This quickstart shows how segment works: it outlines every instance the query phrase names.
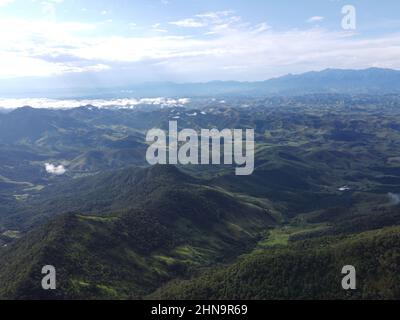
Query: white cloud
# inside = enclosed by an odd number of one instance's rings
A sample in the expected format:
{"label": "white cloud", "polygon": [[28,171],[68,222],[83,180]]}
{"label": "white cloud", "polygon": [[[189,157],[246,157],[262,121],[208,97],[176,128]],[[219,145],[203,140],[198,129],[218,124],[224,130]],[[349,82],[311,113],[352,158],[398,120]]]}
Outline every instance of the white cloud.
{"label": "white cloud", "polygon": [[57,166],[49,163],[46,163],[45,166],[46,172],[50,174],[57,175],[62,175],[66,173],[66,170],[64,166],[62,165]]}
{"label": "white cloud", "polygon": [[16,109],[25,106],[29,106],[33,108],[60,109],[68,109],[91,105],[100,108],[108,108],[112,107],[121,108],[128,108],[126,109],[134,108],[139,105],[151,105],[163,107],[181,107],[191,102],[189,98],[176,98],[178,99],[160,97],[158,98],[123,99],[111,99],[107,100],[101,99],[83,99],[85,100],[69,99],[62,100],[58,99],[38,98],[3,99],[0,99],[0,108],[9,109]]}
{"label": "white cloud", "polygon": [[271,29],[271,25],[270,27],[266,22],[262,22],[264,23],[261,23],[255,26],[255,32],[263,32],[268,30]]}
{"label": "white cloud", "polygon": [[161,24],[160,23],[156,23],[151,26],[151,27],[153,31],[165,33],[169,31],[168,30],[161,28]]}
{"label": "white cloud", "polygon": [[0,0],[0,7],[3,6],[5,6],[15,1],[13,0]]}
{"label": "white cloud", "polygon": [[214,12],[209,12],[198,14],[192,18],[188,18],[170,22],[169,24],[178,26],[179,27],[190,28],[211,27],[229,25],[235,22],[240,21],[240,17],[234,15],[234,11],[216,11]]}
{"label": "white cloud", "polygon": [[193,28],[197,28],[206,26],[206,24],[204,22],[200,21],[190,18],[187,19],[179,20],[178,21],[170,22],[170,24],[175,25],[180,27]]}
{"label": "white cloud", "polygon": [[314,16],[310,18],[306,21],[310,23],[315,22],[320,22],[324,20],[325,18],[321,16]]}
{"label": "white cloud", "polygon": [[224,17],[226,17],[230,16],[234,14],[234,11],[230,10],[224,10],[226,11],[221,11],[207,12],[199,14],[196,15],[196,17],[209,19],[218,20]]}
{"label": "white cloud", "polygon": [[100,72],[114,70],[130,70],[135,66],[146,74],[137,74],[137,80],[153,75],[154,80],[160,79],[160,74],[169,79],[174,78],[198,81],[221,79],[259,80],[292,72],[296,73],[312,70],[319,70],[330,67],[343,68],[362,68],[374,66],[400,68],[400,33],[366,37],[343,31],[331,31],[321,28],[296,29],[283,31],[272,28],[267,23],[251,24],[244,22],[231,11],[221,11],[204,13],[171,23],[179,27],[205,26],[202,34],[182,35],[177,36],[157,23],[139,36],[104,35],[103,28],[108,28],[107,24],[67,23],[60,23],[53,21],[30,21],[14,19],[0,19],[0,29],[9,31],[0,33],[0,78],[57,75],[67,73]]}
{"label": "white cloud", "polygon": [[400,194],[388,193],[388,195],[391,205],[399,205],[400,203]]}
{"label": "white cloud", "polygon": [[90,24],[80,23],[57,23],[50,21],[28,21],[16,19],[0,19],[0,30],[10,30],[0,34],[0,78],[7,78],[33,76],[47,76],[67,73],[82,72],[93,72],[105,70],[109,66],[99,63],[87,63],[83,65],[77,65],[70,62],[53,62],[43,57],[52,58],[69,53],[67,48],[80,47],[82,42],[77,35],[78,33],[83,34],[94,30],[95,26]]}

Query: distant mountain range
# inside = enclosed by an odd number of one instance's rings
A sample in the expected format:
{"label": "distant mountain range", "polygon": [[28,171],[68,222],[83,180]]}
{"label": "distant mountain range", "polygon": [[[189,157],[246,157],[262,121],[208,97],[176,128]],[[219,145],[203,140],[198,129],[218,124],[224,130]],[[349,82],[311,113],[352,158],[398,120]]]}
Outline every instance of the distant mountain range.
{"label": "distant mountain range", "polygon": [[216,81],[204,83],[188,83],[182,84],[170,83],[150,84],[133,87],[129,92],[140,94],[150,95],[154,94],[164,96],[204,96],[227,95],[294,95],[320,93],[338,93],[349,94],[372,93],[396,93],[400,92],[400,71],[390,69],[371,68],[363,70],[352,70],[328,69],[318,72],[309,72],[297,75],[288,75],[264,81],[256,82]]}
{"label": "distant mountain range", "polygon": [[[61,89],[53,86],[51,83],[43,88],[29,86],[29,83],[23,80],[8,82],[0,81],[0,97],[23,97],[72,98],[115,98],[138,97],[196,97],[225,96],[229,95],[240,96],[291,95],[322,93],[356,94],[371,93],[400,93],[400,71],[391,69],[371,68],[362,70],[328,69],[318,72],[314,71],[296,75],[291,74],[280,77],[258,82],[216,81],[197,83],[151,82],[122,87],[107,88],[87,87]],[[26,88],[23,93],[20,88]]]}

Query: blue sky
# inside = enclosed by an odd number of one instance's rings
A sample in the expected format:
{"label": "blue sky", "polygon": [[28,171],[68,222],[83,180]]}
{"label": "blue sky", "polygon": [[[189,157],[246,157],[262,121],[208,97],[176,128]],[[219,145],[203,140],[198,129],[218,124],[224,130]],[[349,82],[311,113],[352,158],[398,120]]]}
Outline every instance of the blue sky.
{"label": "blue sky", "polygon": [[[262,80],[290,73],[297,73],[328,68],[352,68],[383,67],[400,69],[400,0],[305,0],[301,1],[285,0],[276,1],[258,0],[85,0],[0,0],[0,84],[17,87],[48,85],[63,87],[88,85],[107,86],[127,85],[140,82],[155,81],[193,82],[215,80],[238,80],[245,81]],[[352,5],[356,10],[356,30],[346,30],[342,28],[342,8],[346,5]]]}

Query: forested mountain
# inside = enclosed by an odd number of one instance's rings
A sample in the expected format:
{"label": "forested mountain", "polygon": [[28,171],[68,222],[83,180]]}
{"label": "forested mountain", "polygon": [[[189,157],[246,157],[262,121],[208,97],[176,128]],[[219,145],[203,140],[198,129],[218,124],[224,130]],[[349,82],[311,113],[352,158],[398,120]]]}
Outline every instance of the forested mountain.
{"label": "forested mountain", "polygon": [[[175,281],[163,287],[147,298],[154,299],[186,300],[190,299],[241,300],[254,299],[398,299],[400,294],[400,277],[398,273],[398,268],[400,256],[400,228],[396,227],[367,232],[347,237],[325,237],[316,241],[300,241],[286,247],[255,252],[239,259],[239,261],[229,266],[206,272],[190,280],[184,281]],[[341,284],[342,277],[341,270],[347,265],[351,265],[356,268],[359,281],[356,291],[344,291]]]}
{"label": "forested mountain", "polygon": [[[52,298],[115,299],[184,298],[250,299],[371,298],[388,299],[399,298],[398,275],[399,266],[400,186],[400,98],[397,94],[375,95],[312,94],[294,97],[195,99],[188,106],[132,109],[84,107],[72,109],[35,109],[27,107],[0,114],[0,270],[0,298]],[[249,176],[236,176],[232,165],[216,166],[149,166],[145,160],[147,130],[155,127],[167,130],[169,121],[177,121],[179,128],[255,128],[255,172]],[[354,265],[357,269],[358,289],[348,293],[341,289],[341,268],[345,265]],[[42,265],[55,265],[57,272],[58,289],[54,291],[41,290]]]}
{"label": "forested mountain", "polygon": [[[265,229],[275,224],[273,217],[262,207],[251,204],[210,187],[205,186],[199,181],[179,172],[176,168],[160,166],[146,169],[129,169],[80,181],[75,181],[59,190],[58,198],[49,198],[47,205],[52,214],[69,211],[80,212],[102,212],[102,215],[86,215],[75,213],[61,215],[33,231],[13,245],[1,251],[0,280],[3,285],[0,291],[2,297],[32,298],[42,297],[44,293],[36,279],[40,278],[42,264],[57,266],[60,287],[54,294],[44,295],[50,298],[138,298],[172,277],[185,274],[195,267],[207,266],[218,261],[228,261],[254,246]],[[32,208],[40,209],[39,204]]]}

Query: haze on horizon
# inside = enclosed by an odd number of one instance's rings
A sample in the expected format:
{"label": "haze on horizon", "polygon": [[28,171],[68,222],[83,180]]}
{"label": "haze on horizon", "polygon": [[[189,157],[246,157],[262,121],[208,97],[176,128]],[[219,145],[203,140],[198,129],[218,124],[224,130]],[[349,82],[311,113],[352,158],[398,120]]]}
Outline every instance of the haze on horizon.
{"label": "haze on horizon", "polygon": [[287,74],[322,70],[328,68],[359,69],[374,67],[400,69],[400,2],[392,0],[385,1],[385,7],[374,1],[355,0],[350,2],[357,9],[357,29],[349,31],[342,28],[342,7],[350,3],[339,0],[306,0],[296,4],[289,0],[279,1],[251,0],[251,7],[243,1],[181,0],[116,1],[72,0],[0,0],[0,28],[7,31],[0,34],[0,74],[1,94],[7,91],[20,92],[45,88],[100,87],[126,86],[135,83],[172,81],[177,82],[202,82],[218,80],[258,81]]}

